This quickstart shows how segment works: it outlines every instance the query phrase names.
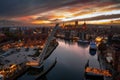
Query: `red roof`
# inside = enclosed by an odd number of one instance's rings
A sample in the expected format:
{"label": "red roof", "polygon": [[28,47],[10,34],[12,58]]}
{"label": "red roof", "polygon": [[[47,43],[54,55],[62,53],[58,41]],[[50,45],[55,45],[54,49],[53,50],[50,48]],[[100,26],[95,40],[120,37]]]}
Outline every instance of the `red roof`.
{"label": "red roof", "polygon": [[85,21],[82,27],[82,28],[84,31],[87,27]]}

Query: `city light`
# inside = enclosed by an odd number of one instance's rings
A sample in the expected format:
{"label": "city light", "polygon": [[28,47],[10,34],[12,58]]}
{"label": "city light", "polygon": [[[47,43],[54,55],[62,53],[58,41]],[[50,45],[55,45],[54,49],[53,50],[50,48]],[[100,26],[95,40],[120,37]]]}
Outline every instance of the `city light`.
{"label": "city light", "polygon": [[88,72],[100,75],[107,76],[112,76],[108,70],[99,70],[101,69],[87,67],[85,71]]}
{"label": "city light", "polygon": [[103,38],[102,37],[98,37],[95,39],[97,42],[101,42]]}

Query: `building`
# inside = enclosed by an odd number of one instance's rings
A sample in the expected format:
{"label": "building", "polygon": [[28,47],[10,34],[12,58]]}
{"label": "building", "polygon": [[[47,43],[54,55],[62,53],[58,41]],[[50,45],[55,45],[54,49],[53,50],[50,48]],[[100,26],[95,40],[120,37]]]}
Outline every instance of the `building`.
{"label": "building", "polygon": [[6,39],[6,35],[2,33],[0,33],[0,42],[4,41]]}
{"label": "building", "polygon": [[120,48],[119,43],[118,45],[114,45],[115,49],[115,53],[113,53],[113,65],[114,69],[118,72],[120,72]]}

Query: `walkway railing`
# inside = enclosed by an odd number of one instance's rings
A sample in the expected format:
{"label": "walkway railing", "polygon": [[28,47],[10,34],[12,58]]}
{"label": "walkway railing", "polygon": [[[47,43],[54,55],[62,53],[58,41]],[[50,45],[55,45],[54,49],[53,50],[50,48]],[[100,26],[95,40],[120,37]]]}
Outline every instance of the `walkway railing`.
{"label": "walkway railing", "polygon": [[52,31],[49,35],[46,41],[42,51],[40,56],[38,57],[39,59],[38,58],[39,64],[42,64],[46,53],[50,43],[53,38],[56,31],[57,31],[59,23],[58,25],[57,23],[55,27],[54,27]]}

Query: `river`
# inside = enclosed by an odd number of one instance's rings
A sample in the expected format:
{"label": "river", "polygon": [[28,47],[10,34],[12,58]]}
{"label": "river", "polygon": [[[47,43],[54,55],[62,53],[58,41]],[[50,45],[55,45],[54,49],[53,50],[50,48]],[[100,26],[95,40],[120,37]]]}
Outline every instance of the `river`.
{"label": "river", "polygon": [[[89,59],[89,64],[92,68],[93,67],[99,68],[99,63],[97,58],[97,54],[94,55],[94,56],[89,53],[89,46],[85,46],[87,47],[79,45],[78,46],[77,42],[74,42],[62,40],[59,39],[57,40],[59,44],[56,49],[55,49],[47,60],[46,59],[45,66],[49,65],[57,56],[57,63],[55,67],[43,78],[45,79],[39,79],[42,80],[83,80],[84,78],[84,71],[85,65]],[[29,76],[24,75],[17,80],[35,80]]]}

